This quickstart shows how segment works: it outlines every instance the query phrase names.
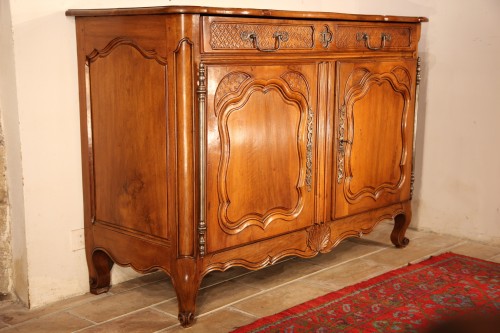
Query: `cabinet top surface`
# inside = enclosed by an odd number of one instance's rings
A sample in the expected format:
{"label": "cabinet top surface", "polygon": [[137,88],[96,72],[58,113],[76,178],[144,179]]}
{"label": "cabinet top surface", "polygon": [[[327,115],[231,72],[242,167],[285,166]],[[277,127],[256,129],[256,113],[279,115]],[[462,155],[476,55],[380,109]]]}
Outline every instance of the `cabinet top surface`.
{"label": "cabinet top surface", "polygon": [[316,19],[327,20],[370,21],[381,22],[427,22],[428,18],[422,17],[394,16],[376,15],[348,14],[325,12],[293,11],[260,9],[227,8],[213,7],[189,6],[164,6],[162,7],[119,8],[111,9],[70,9],[66,11],[66,16],[91,17],[103,16],[144,15],[188,14],[209,15],[243,17],[260,17],[290,19],[307,19],[312,20]]}

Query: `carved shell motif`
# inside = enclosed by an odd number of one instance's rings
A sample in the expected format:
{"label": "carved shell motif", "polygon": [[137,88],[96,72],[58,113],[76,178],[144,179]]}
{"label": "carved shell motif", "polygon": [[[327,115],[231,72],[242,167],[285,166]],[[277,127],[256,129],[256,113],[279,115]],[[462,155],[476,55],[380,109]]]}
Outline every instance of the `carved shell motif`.
{"label": "carved shell motif", "polygon": [[331,236],[330,227],[326,224],[322,223],[320,224],[315,224],[307,229],[308,237],[307,241],[307,245],[312,251],[317,252],[322,252],[327,246],[330,240],[330,234]]}

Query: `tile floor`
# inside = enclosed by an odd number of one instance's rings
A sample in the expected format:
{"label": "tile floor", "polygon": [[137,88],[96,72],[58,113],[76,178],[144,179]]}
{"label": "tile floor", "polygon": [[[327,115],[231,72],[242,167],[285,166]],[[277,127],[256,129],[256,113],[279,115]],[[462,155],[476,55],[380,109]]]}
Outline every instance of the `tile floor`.
{"label": "tile floor", "polygon": [[330,253],[308,259],[292,258],[259,271],[251,272],[241,268],[233,268],[225,272],[214,272],[204,279],[197,300],[197,321],[191,328],[185,329],[179,326],[177,320],[177,302],[170,280],[161,271],[113,286],[107,294],[97,296],[88,294],[66,300],[41,308],[28,310],[16,303],[0,301],[0,333],[21,332],[162,332],[227,332],[236,327],[251,323],[259,317],[270,315],[313,298],[405,265],[410,262],[422,261],[430,256],[449,251],[493,261],[500,262],[500,246],[490,246],[453,237],[412,230],[407,231],[407,236],[412,240],[406,249],[395,249],[388,239],[393,224],[387,222],[379,225],[371,234],[359,239],[346,240]]}

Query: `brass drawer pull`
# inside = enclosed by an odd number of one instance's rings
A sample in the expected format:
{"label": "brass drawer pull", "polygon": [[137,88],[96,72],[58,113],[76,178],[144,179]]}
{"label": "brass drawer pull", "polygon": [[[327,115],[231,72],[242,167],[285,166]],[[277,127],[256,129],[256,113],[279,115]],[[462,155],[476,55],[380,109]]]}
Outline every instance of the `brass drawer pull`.
{"label": "brass drawer pull", "polygon": [[289,37],[288,33],[283,31],[278,31],[273,34],[273,38],[275,38],[275,47],[271,49],[264,49],[259,46],[258,38],[257,34],[253,31],[243,31],[241,34],[241,39],[244,41],[252,41],[254,48],[262,52],[274,52],[280,49],[280,43],[281,41],[285,42],[288,41]]}
{"label": "brass drawer pull", "polygon": [[391,35],[386,33],[382,33],[381,36],[381,42],[380,47],[372,47],[370,44],[370,38],[368,34],[364,32],[358,32],[356,36],[357,41],[361,41],[364,40],[365,42],[365,46],[369,49],[374,51],[383,49],[386,45],[386,41],[391,41]]}

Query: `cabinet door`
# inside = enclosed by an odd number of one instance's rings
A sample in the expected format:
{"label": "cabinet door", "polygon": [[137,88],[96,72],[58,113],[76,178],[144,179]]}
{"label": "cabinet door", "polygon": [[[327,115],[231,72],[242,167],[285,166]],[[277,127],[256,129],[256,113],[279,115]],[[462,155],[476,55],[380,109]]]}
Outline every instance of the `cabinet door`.
{"label": "cabinet door", "polygon": [[335,144],[336,166],[333,181],[335,187],[334,214],[336,218],[410,199],[411,165],[414,115],[416,62],[413,60],[403,61],[339,62],[337,69],[337,107],[336,124],[337,128]]}
{"label": "cabinet door", "polygon": [[207,223],[206,246],[208,253],[303,228],[312,224],[314,215],[314,138],[315,119],[312,102],[316,100],[314,72],[316,65],[266,65],[246,66],[206,65],[207,81],[207,132],[206,209]]}

